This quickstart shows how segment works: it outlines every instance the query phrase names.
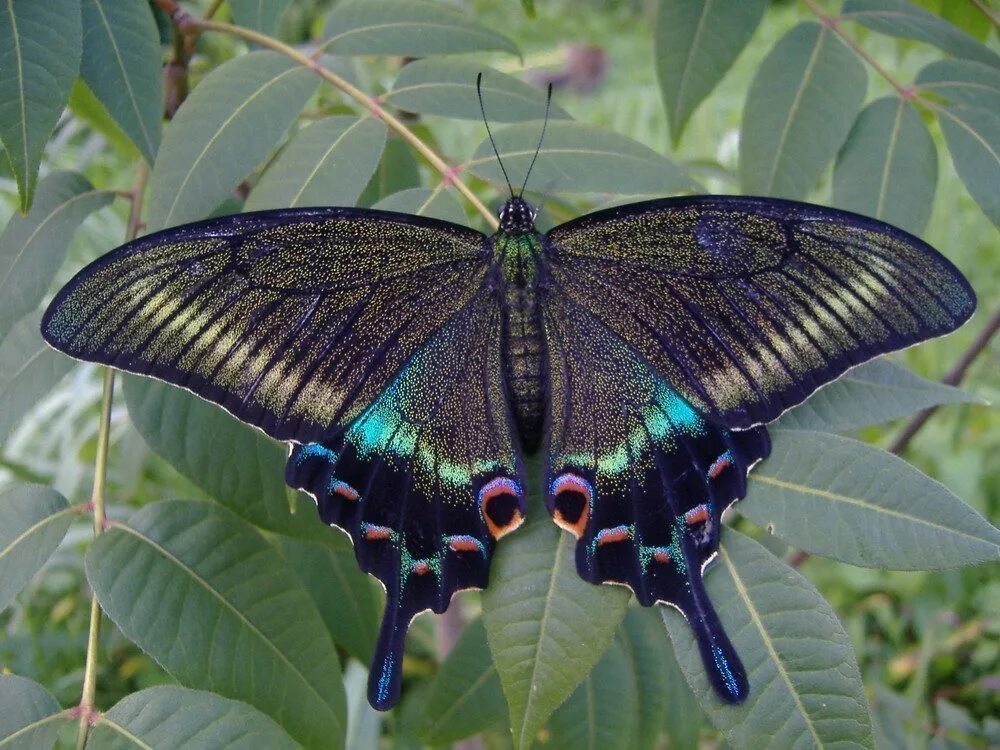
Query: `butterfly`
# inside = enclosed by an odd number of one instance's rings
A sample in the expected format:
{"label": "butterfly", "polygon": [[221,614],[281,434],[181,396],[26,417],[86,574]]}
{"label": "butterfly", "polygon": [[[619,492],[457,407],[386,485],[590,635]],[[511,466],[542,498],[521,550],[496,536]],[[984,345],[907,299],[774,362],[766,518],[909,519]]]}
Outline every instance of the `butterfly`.
{"label": "butterfly", "polygon": [[74,357],[180,385],[290,446],[285,481],[315,498],[321,520],[350,534],[360,568],[380,579],[388,594],[369,681],[369,702],[388,710],[400,697],[404,637],[416,613],[446,610],[455,591],[486,587],[496,543],[523,523],[526,511],[525,455],[539,453],[543,463],[545,504],[555,523],[576,537],[576,569],[587,582],[626,584],[642,606],[666,603],[680,609],[693,630],[709,680],[722,700],[739,703],[749,693],[747,675],[705,591],[703,573],[718,551],[722,512],[747,492],[747,474],[771,449],[765,424],[864,360],[955,330],[972,315],[977,301],[969,284],[949,261],[917,237],[863,216],[804,203],[764,198],[704,195],[632,203],[590,213],[540,234],[523,189],[504,203],[493,236],[450,222],[368,208],[306,208],[225,216],[157,232],[117,248],[84,268],[59,292],[43,316],[42,335],[54,347]]}

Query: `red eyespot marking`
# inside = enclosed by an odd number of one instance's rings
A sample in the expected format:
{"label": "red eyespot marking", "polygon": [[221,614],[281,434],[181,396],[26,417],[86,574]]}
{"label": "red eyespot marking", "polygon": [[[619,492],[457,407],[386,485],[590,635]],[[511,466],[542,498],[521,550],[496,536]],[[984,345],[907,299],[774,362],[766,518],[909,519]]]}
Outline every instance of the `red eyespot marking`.
{"label": "red eyespot marking", "polygon": [[709,517],[709,510],[707,504],[701,504],[684,513],[684,520],[687,525],[693,525],[707,521]]}
{"label": "red eyespot marking", "polygon": [[335,480],[331,485],[331,491],[346,500],[352,502],[356,502],[360,496],[356,490],[348,484],[339,480]]}
{"label": "red eyespot marking", "polygon": [[520,506],[521,489],[515,480],[505,477],[498,477],[483,485],[479,492],[479,500],[481,512],[490,534],[497,539],[513,531],[520,526],[524,519]]}
{"label": "red eyespot marking", "polygon": [[557,477],[551,484],[550,492],[553,496],[553,520],[560,527],[572,533],[578,538],[582,537],[585,532],[593,499],[593,488],[587,480],[575,474],[565,473]]}
{"label": "red eyespot marking", "polygon": [[717,458],[710,467],[707,473],[710,478],[714,479],[721,475],[723,471],[732,465],[732,458],[730,452],[726,451]]}
{"label": "red eyespot marking", "polygon": [[481,542],[473,537],[464,535],[456,535],[448,538],[448,545],[451,550],[457,552],[482,552],[485,556],[485,550]]}
{"label": "red eyespot marking", "polygon": [[371,541],[391,539],[393,535],[392,529],[384,526],[369,525],[365,524],[363,527],[363,534],[365,539]]}
{"label": "red eyespot marking", "polygon": [[598,547],[602,546],[606,544],[617,543],[625,540],[630,537],[630,527],[622,525],[617,527],[601,529],[596,536],[596,542]]}
{"label": "red eyespot marking", "polygon": [[670,553],[667,549],[663,548],[657,548],[653,553],[653,560],[659,563],[669,563],[671,559]]}
{"label": "red eyespot marking", "polygon": [[425,575],[430,571],[430,567],[428,563],[424,561],[419,561],[414,564],[412,570],[414,574],[419,575]]}

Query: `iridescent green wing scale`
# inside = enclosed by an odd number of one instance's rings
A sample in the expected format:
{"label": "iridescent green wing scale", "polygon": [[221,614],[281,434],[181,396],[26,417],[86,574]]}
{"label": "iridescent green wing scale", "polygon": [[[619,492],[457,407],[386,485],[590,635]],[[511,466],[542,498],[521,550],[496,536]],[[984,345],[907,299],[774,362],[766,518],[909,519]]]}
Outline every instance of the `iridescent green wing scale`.
{"label": "iridescent green wing scale", "polygon": [[285,480],[315,497],[323,520],[351,534],[359,565],[384,583],[388,600],[368,686],[371,704],[385,710],[399,699],[404,635],[413,616],[426,609],[443,612],[456,590],[486,586],[495,539],[517,527],[524,513],[523,470],[515,445],[502,380],[499,302],[487,292],[488,240],[478,232],[445,222],[360,209],[305,209],[230,216],[151,235],[119,248],[85,268],[58,295],[43,318],[43,335],[53,346],[74,356],[182,385],[292,446]]}
{"label": "iridescent green wing scale", "polygon": [[547,505],[557,523],[577,536],[577,568],[586,581],[629,584],[641,604],[668,603],[680,609],[694,630],[710,681],[724,701],[742,701],[748,689],[745,673],[705,593],[701,574],[718,549],[721,511],[746,493],[746,472],[770,451],[764,424],[855,365],[873,357],[954,330],[972,315],[976,300],[967,282],[947,260],[920,240],[875,220],[812,205],[758,198],[701,196],[627,205],[591,214],[557,227],[545,235],[545,332],[549,355],[550,386]]}
{"label": "iridescent green wing scale", "polygon": [[43,319],[43,335],[50,344],[74,357],[157,378],[189,389],[279,440],[311,441],[353,421],[375,398],[427,338],[478,292],[488,264],[483,234],[448,222],[374,211],[332,208],[269,211],[224,217],[155,233],[123,246],[92,263],[59,292]]}
{"label": "iridescent green wing scale", "polygon": [[702,572],[718,550],[721,512],[746,492],[746,475],[752,465],[769,454],[770,444],[764,427],[737,432],[712,424],[668,384],[632,347],[568,297],[553,289],[546,301],[544,319],[550,371],[550,430],[547,449],[547,506],[557,524],[577,536],[576,565],[581,577],[592,583],[614,582],[629,585],[640,604],[668,603],[678,608],[693,627],[709,677],[721,697],[730,702],[740,701],[747,692],[746,674],[709,600],[702,581]]}
{"label": "iridescent green wing scale", "polygon": [[850,368],[876,356],[952,331],[971,316],[976,304],[971,287],[950,262],[921,240],[886,224],[851,213],[796,202],[750,197],[698,196],[633,204],[597,212],[558,226],[548,234],[550,272],[555,285],[631,345],[695,407],[715,422],[735,429],[768,422]]}

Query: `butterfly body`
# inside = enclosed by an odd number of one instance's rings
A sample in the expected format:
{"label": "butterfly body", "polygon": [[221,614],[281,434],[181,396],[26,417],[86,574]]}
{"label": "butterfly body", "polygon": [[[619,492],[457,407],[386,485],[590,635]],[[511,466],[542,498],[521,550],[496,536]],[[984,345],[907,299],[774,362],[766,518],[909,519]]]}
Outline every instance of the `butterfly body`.
{"label": "butterfly body", "polygon": [[722,512],[747,492],[747,472],[770,451],[765,424],[849,368],[879,355],[955,329],[973,314],[975,295],[957,269],[920,239],[865,217],[802,203],[732,196],[693,196],[620,206],[580,217],[541,234],[534,230],[534,213],[520,197],[506,202],[493,237],[447,222],[367,209],[325,208],[250,213],[188,225],[138,239],[93,262],[59,292],[42,319],[43,337],[70,355],[181,385],[291,446],[285,481],[315,498],[321,520],[350,534],[359,566],[385,584],[386,608],[370,675],[369,700],[378,709],[390,708],[400,697],[404,637],[412,617],[424,610],[444,611],[456,590],[486,587],[496,542],[518,528],[527,511],[524,454],[541,448],[545,505],[557,524],[576,537],[576,569],[586,581],[625,583],[643,606],[661,602],[678,607],[694,629],[707,673],[720,698],[734,703],[747,696],[748,679],[705,591],[701,575],[718,551]]}
{"label": "butterfly body", "polygon": [[503,310],[503,352],[505,379],[510,402],[522,448],[527,453],[534,453],[539,446],[545,415],[547,392],[544,369],[547,358],[547,348],[542,325],[542,313],[545,288],[542,237],[530,226],[528,231],[516,230],[512,234],[502,229],[492,238],[494,273],[498,280],[497,287]]}

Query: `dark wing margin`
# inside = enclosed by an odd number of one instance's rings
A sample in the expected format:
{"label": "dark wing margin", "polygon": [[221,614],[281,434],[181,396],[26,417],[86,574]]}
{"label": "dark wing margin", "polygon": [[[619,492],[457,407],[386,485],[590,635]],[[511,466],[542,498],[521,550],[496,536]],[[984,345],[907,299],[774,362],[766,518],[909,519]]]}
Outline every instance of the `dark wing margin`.
{"label": "dark wing margin", "polygon": [[639,353],[573,300],[553,289],[546,301],[544,319],[550,373],[549,440],[547,448],[546,504],[556,523],[576,536],[576,567],[582,578],[593,583],[615,582],[628,585],[644,607],[660,602],[678,607],[693,629],[709,679],[722,699],[738,703],[749,691],[745,671],[707,595],[701,576],[718,551],[722,511],[746,493],[748,470],[770,452],[767,430],[761,427],[732,432],[708,421],[650,367]]}
{"label": "dark wing margin", "polygon": [[741,429],[770,421],[852,367],[881,354],[954,331],[973,314],[977,300],[968,282],[948,260],[921,240],[884,223],[847,212],[784,200],[727,196],[698,196],[637,203],[589,214],[554,228],[545,237],[549,271],[555,286],[638,351],[693,406],[721,425]]}
{"label": "dark wing margin", "polygon": [[269,211],[228,216],[158,232],[122,246],[85,267],[58,294],[44,315],[41,334],[54,347],[78,359],[98,362],[184,387],[280,440],[314,441],[355,420],[425,341],[478,291],[487,268],[486,237],[474,230],[441,221],[364,209],[321,208]]}
{"label": "dark wing margin", "polygon": [[351,536],[360,568],[376,576],[385,586],[387,598],[377,646],[369,676],[369,702],[380,711],[390,709],[399,698],[404,639],[411,620],[424,609],[443,613],[456,590],[486,587],[495,540],[519,526],[525,514],[524,471],[505,394],[501,358],[501,312],[495,298],[484,290],[458,312],[418,351],[380,395],[347,429],[327,440],[294,447],[287,464],[286,482],[313,495],[323,521],[344,529]]}

